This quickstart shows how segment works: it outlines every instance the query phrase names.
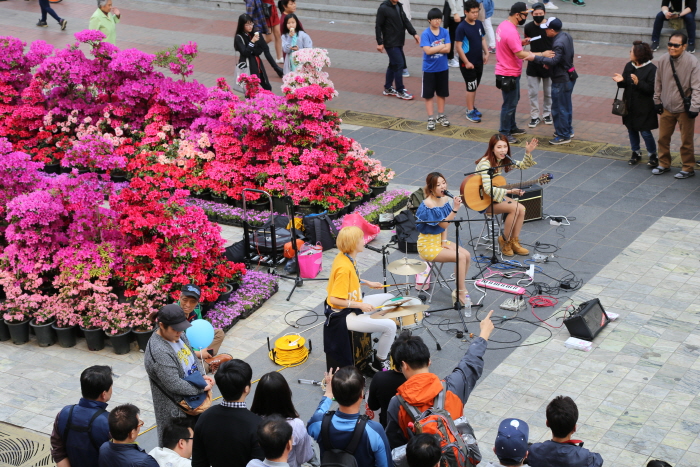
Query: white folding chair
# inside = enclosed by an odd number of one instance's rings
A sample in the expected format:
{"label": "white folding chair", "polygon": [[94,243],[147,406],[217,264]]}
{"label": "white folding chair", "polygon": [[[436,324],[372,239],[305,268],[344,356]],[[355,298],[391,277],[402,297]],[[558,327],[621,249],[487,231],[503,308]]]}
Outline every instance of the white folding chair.
{"label": "white folding chair", "polygon": [[[428,261],[423,258],[420,258],[427,263],[430,269],[428,275],[424,284],[429,282],[430,286],[420,285],[416,284],[416,289],[418,293],[418,297],[425,303],[431,304],[433,294],[435,293],[436,288],[447,288],[451,292],[451,288],[448,284],[448,280],[444,278],[442,272],[442,268],[445,263]],[[427,302],[425,299],[427,296]]]}

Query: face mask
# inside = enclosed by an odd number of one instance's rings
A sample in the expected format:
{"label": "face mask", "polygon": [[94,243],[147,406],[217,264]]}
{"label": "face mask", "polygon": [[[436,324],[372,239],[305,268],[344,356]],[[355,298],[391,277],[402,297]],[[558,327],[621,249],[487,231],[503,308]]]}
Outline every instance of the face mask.
{"label": "face mask", "polygon": [[525,24],[526,20],[527,19],[521,19],[518,21],[518,25],[522,26],[523,25]]}
{"label": "face mask", "polygon": [[533,16],[533,21],[537,24],[539,24],[544,20],[544,16]]}

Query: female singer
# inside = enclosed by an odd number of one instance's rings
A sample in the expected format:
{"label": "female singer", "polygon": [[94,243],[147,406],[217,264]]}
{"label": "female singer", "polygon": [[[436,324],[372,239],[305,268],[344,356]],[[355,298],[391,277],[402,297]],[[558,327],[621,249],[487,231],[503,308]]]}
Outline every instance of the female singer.
{"label": "female singer", "polygon": [[[519,235],[524,221],[525,207],[506,195],[510,194],[523,195],[524,191],[516,188],[508,189],[493,187],[493,201],[491,214],[507,214],[503,231],[498,238],[501,253],[506,256],[523,255],[528,255],[529,251],[521,246],[519,242]],[[538,146],[538,141],[535,137],[526,145],[524,161],[516,161],[511,158],[511,150],[506,136],[497,133],[491,137],[486,154],[476,161],[476,171],[481,174],[484,193],[491,195],[491,180],[487,170],[493,167],[497,167],[506,163],[513,163],[516,168],[523,170],[536,165],[532,157],[532,151]],[[504,173],[508,173],[514,165],[510,165],[503,168]],[[494,175],[499,175],[502,169],[498,168]]]}
{"label": "female singer", "polygon": [[[433,172],[427,175],[424,190],[425,198],[417,210],[416,215],[418,221],[430,222],[426,224],[417,223],[416,228],[420,232],[417,244],[419,254],[424,260],[443,263],[456,262],[458,246],[447,240],[447,228],[449,224],[445,221],[453,220],[462,203],[459,195],[452,200],[444,194],[447,190],[447,184],[443,175],[437,172]],[[470,253],[465,249],[459,246],[459,266],[457,270],[458,298],[463,305],[469,305],[469,296],[466,288],[465,277],[470,264]]]}
{"label": "female singer", "polygon": [[[357,267],[357,255],[364,250],[364,233],[358,226],[344,227],[339,233],[336,242],[339,252],[332,265],[327,290],[328,294],[325,313],[328,320],[324,328],[324,351],[337,358],[346,354],[347,349],[338,347],[345,346],[347,337],[341,337],[343,332],[348,330],[366,333],[378,332],[382,333],[377,344],[377,358],[372,366],[375,371],[390,370],[388,354],[396,333],[396,323],[390,319],[374,319],[370,315],[378,306],[395,297],[391,294],[383,293],[370,295],[363,298],[360,286],[363,284],[375,289],[383,288],[381,283],[360,279]],[[344,364],[353,364],[345,360]],[[342,322],[335,319],[342,318]]]}

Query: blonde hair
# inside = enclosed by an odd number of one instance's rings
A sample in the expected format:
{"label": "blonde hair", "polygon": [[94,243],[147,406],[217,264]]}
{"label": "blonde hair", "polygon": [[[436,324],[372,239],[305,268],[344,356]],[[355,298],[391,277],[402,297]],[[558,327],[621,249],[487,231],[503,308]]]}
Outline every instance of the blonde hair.
{"label": "blonde hair", "polygon": [[341,229],[337,237],[336,242],[337,248],[344,253],[352,253],[355,249],[358,243],[358,241],[364,237],[363,231],[358,226],[349,226]]}

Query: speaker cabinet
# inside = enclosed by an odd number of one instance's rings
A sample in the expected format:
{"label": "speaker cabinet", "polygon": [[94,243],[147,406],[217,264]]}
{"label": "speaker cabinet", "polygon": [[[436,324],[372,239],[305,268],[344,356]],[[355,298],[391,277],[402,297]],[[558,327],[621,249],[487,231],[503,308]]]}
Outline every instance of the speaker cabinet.
{"label": "speaker cabinet", "polygon": [[526,222],[543,219],[543,190],[541,186],[537,184],[535,184],[528,187],[523,188],[524,193],[521,197],[511,196],[515,199],[519,199],[520,203],[526,208],[524,222]]}
{"label": "speaker cabinet", "polygon": [[[373,373],[370,367],[373,353],[371,333],[365,333],[352,331],[348,331],[348,337],[351,342],[353,363],[361,373],[366,374],[373,374]],[[345,366],[330,355],[326,354],[327,371],[334,368]]]}
{"label": "speaker cabinet", "polygon": [[598,298],[582,303],[574,313],[563,321],[571,336],[577,338],[589,341],[592,341],[596,336],[610,321]]}

